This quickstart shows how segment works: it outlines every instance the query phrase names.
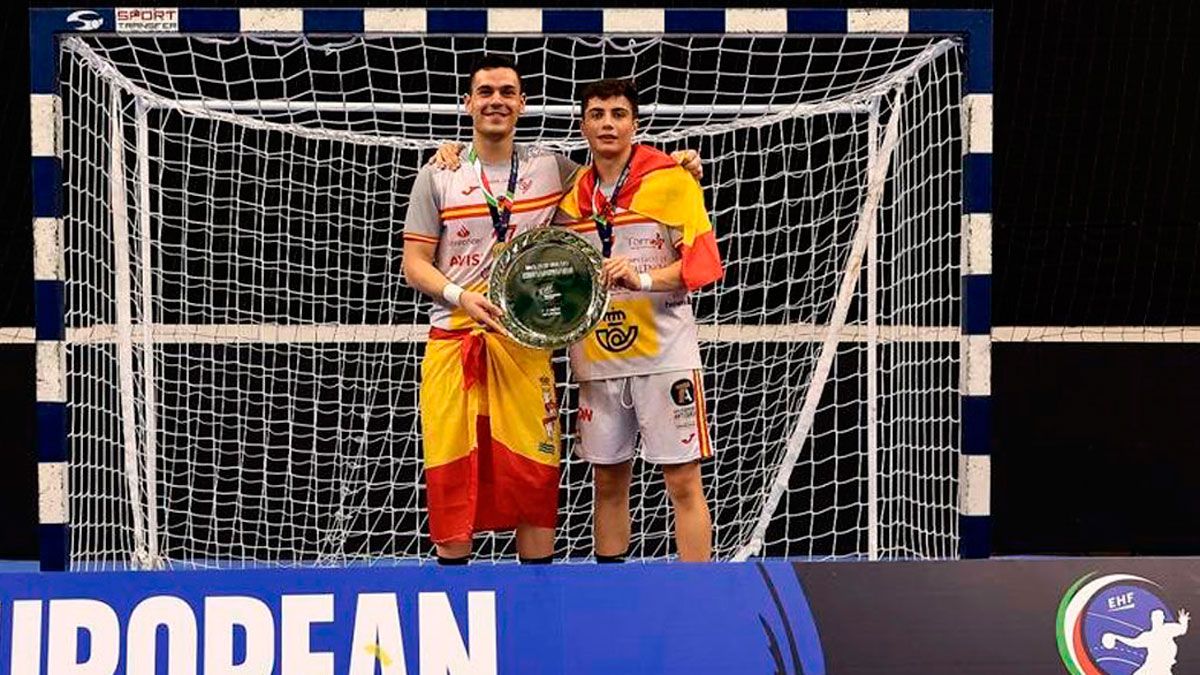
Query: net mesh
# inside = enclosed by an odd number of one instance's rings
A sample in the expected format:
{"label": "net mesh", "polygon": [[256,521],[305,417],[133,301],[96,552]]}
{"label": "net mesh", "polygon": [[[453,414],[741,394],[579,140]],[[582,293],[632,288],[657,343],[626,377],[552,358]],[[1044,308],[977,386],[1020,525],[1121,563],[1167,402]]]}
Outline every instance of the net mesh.
{"label": "net mesh", "polygon": [[[421,433],[416,403],[428,303],[402,281],[400,232],[414,175],[438,142],[469,137],[470,125],[457,106],[468,64],[486,50],[516,55],[531,102],[517,137],[587,161],[571,108],[577,85],[601,77],[637,77],[643,100],[640,140],[668,150],[693,147],[705,158],[704,187],[727,271],[723,282],[694,294],[715,458],[703,467],[718,559],[762,555],[802,557],[947,557],[956,550],[961,192],[960,45],[934,37],[790,36],[519,37],[69,37],[62,52],[72,563],[76,568],[372,563],[430,558],[421,476]],[[591,556],[591,488],[588,467],[573,458],[575,393],[564,357],[556,355],[565,439],[557,554],[573,561]],[[658,470],[638,462],[633,469],[633,558],[672,556],[670,507]],[[503,533],[477,536],[477,558],[515,558],[514,538]]]}

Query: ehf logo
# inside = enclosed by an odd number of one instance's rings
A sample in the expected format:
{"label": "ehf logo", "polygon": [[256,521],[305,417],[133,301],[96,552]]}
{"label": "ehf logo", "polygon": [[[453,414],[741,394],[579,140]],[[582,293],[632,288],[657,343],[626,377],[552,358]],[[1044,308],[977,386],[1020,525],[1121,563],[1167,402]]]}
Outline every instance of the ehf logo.
{"label": "ehf logo", "polygon": [[1178,652],[1176,640],[1187,633],[1190,618],[1185,610],[1173,611],[1162,598],[1162,590],[1155,582],[1134,575],[1116,574],[1094,577],[1090,574],[1075,582],[1067,591],[1059,605],[1056,625],[1059,653],[1068,671],[1074,675],[1172,675]]}
{"label": "ehf logo", "polygon": [[103,25],[104,21],[103,17],[93,11],[87,10],[81,10],[70,13],[65,21],[74,29],[78,31],[92,31],[98,29]]}

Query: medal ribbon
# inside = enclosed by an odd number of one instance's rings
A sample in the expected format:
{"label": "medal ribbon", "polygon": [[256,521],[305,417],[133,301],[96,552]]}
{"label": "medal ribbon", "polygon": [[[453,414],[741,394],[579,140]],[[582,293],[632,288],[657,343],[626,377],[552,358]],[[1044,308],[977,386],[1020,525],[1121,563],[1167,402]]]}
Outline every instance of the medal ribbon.
{"label": "medal ribbon", "polygon": [[[593,163],[592,171],[596,181],[591,197],[592,212],[591,217],[596,225],[597,233],[601,241],[603,258],[611,257],[613,241],[613,228],[612,221],[615,216],[615,209],[619,194],[629,175],[633,156],[632,151],[615,184],[610,198],[606,198],[603,194],[599,183],[599,173]],[[596,203],[599,196],[600,204]]]}
{"label": "medal ribbon", "polygon": [[472,166],[479,183],[490,213],[497,243],[504,243],[507,234],[513,207],[518,176],[519,164],[518,154],[515,147],[512,153],[510,174],[508,179],[506,193],[498,198],[493,194],[490,184],[482,167],[482,163],[472,145],[468,153],[468,161]]}

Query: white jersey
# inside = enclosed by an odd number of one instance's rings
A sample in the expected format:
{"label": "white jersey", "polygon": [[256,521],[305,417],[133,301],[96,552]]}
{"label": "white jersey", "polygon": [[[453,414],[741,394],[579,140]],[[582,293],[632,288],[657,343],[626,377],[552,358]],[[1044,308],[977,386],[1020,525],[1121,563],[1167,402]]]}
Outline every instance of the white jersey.
{"label": "white jersey", "polygon": [[[613,287],[609,308],[604,318],[593,332],[570,348],[571,368],[576,381],[584,381],[699,369],[701,365],[696,325],[688,293],[685,289],[671,292],[646,292]],[[681,231],[638,214],[617,207],[613,221],[612,256],[627,256],[638,273],[667,266],[680,259]],[[599,249],[602,242],[591,219],[571,222],[561,211],[557,221],[582,236]]]}
{"label": "white jersey", "polygon": [[[492,219],[478,178],[467,160],[467,149],[460,154],[461,164],[457,170],[438,170],[427,166],[420,170],[411,193],[404,228],[404,239],[437,244],[434,265],[449,281],[469,290],[485,293],[493,262],[492,250],[496,240]],[[518,144],[513,150],[518,153],[519,166],[512,213],[505,241],[511,241],[517,234],[549,223],[563,192],[564,183],[577,166],[569,160],[536,147]],[[477,324],[462,309],[451,306],[440,297],[434,297],[430,318],[431,326],[447,329],[471,328]],[[511,162],[483,163],[482,169],[494,191],[502,195],[507,186],[511,170]]]}

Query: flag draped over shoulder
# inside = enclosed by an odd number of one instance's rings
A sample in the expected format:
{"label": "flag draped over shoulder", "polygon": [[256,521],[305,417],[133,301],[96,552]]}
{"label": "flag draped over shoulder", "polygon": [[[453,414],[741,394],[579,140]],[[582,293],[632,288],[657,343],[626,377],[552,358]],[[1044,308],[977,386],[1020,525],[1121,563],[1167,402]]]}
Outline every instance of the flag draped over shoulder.
{"label": "flag draped over shoulder", "polygon": [[[682,231],[682,276],[688,290],[694,290],[720,279],[724,274],[714,232],[708,217],[701,188],[692,176],[668,155],[654,148],[642,145],[634,145],[628,178],[617,197],[616,206],[639,214]],[[592,216],[592,198],[597,179],[594,168],[588,167],[580,173],[574,185],[558,206],[573,219],[586,219]]]}

